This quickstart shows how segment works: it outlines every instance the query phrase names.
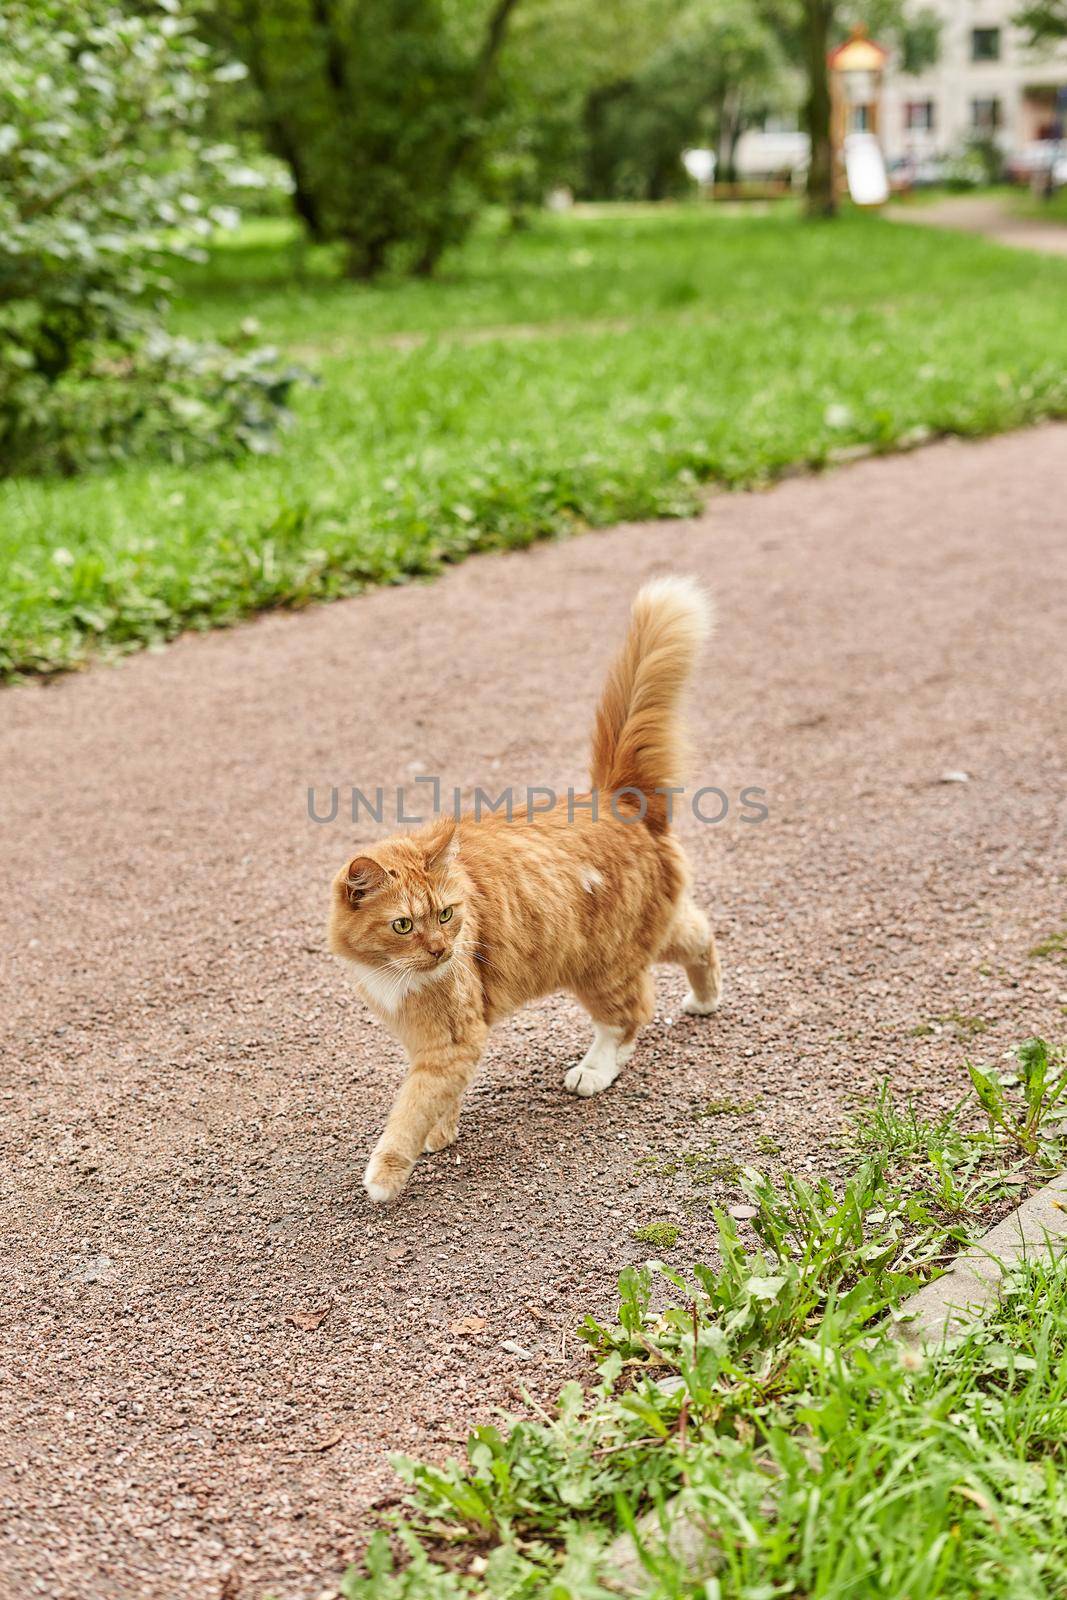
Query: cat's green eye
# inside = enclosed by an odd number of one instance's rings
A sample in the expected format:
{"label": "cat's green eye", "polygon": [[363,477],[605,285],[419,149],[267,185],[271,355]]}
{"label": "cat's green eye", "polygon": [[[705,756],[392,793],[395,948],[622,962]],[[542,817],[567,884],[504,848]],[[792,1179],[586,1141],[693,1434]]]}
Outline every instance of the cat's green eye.
{"label": "cat's green eye", "polygon": [[441,910],[439,914],[439,922],[443,924],[449,922],[453,916],[454,908],[450,906]]}
{"label": "cat's green eye", "polygon": [[407,917],[400,917],[392,922],[391,927],[397,934],[404,935],[408,934],[412,931],[413,923],[411,919]]}

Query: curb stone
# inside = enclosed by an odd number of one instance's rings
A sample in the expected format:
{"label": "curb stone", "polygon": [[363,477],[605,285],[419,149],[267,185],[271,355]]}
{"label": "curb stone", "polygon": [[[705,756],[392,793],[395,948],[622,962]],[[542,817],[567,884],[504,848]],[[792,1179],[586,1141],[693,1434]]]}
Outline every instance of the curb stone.
{"label": "curb stone", "polygon": [[[910,1348],[934,1348],[964,1333],[997,1300],[1004,1275],[1020,1261],[1067,1255],[1067,1174],[1061,1174],[1031,1196],[953,1262],[941,1277],[923,1286],[907,1299],[894,1317],[893,1335]],[[636,1520],[641,1543],[665,1547],[697,1580],[711,1576],[721,1560],[715,1529],[683,1510],[672,1516],[677,1499],[660,1511],[654,1508]],[[603,1580],[608,1588],[623,1596],[649,1595],[651,1580],[631,1534],[619,1535],[606,1552],[611,1574]]]}
{"label": "curb stone", "polygon": [[919,1289],[902,1306],[896,1317],[895,1336],[914,1346],[934,1347],[965,1332],[998,1298],[1002,1276],[1021,1260],[1056,1257],[1067,1251],[1067,1174],[1060,1175],[1035,1193],[954,1261],[942,1276]]}

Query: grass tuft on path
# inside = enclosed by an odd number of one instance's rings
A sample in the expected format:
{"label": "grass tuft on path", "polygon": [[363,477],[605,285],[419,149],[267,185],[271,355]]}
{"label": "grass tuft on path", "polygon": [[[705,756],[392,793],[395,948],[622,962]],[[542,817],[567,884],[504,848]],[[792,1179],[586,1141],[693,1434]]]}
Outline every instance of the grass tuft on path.
{"label": "grass tuft on path", "polygon": [[[728,1216],[717,1214],[719,1268],[697,1265],[686,1275],[658,1262],[622,1273],[618,1324],[584,1326],[599,1367],[591,1390],[568,1383],[553,1414],[541,1411],[473,1429],[464,1463],[396,1463],[410,1490],[407,1512],[372,1540],[362,1571],[350,1570],[340,1587],[347,1600],[602,1600],[633,1591],[661,1600],[764,1600],[791,1594],[814,1600],[1042,1599],[1067,1591],[1067,1261],[1020,1266],[991,1318],[938,1353],[919,1354],[892,1337],[894,1313],[906,1296],[1018,1198],[1018,1189],[1064,1161],[1065,1055],[1033,1039],[1020,1047],[1011,1069],[970,1069],[976,1096],[934,1122],[883,1092],[849,1132],[862,1163],[838,1195],[828,1183],[746,1174],[754,1248]],[[1030,1129],[1033,1153],[1018,1163],[1019,1137]]]}
{"label": "grass tuft on path", "polygon": [[329,251],[302,249],[284,221],[250,223],[185,280],[176,318],[178,331],[220,336],[254,314],[264,338],[319,370],[322,384],[299,397],[297,425],[276,457],[202,466],[118,466],[72,481],[0,483],[0,677],[69,668],[96,650],[125,650],[277,606],[292,606],[431,573],[475,550],[511,547],[620,519],[685,514],[699,506],[700,484],[764,482],[793,463],[819,465],[856,446],[886,449],[939,432],[976,436],[1067,413],[1067,262],[1014,253],[976,240],[850,215],[832,226],[805,223],[788,211],[761,217],[723,216],[701,209],[622,215],[540,218],[530,233],[509,237],[487,228],[452,258],[440,282],[361,287],[338,279]]}

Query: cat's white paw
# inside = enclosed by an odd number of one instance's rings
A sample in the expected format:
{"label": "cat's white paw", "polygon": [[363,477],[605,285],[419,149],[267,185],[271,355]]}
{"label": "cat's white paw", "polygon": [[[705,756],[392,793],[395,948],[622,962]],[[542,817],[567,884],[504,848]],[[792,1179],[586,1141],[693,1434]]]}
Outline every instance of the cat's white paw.
{"label": "cat's white paw", "polygon": [[381,1154],[377,1152],[372,1156],[363,1178],[363,1186],[371,1201],[376,1204],[387,1203],[396,1197],[406,1185],[412,1164],[399,1155],[388,1151]]}
{"label": "cat's white paw", "polygon": [[682,1003],[681,1009],[684,1014],[704,1016],[713,1014],[719,1010],[721,1002],[721,996],[709,1002],[699,1000],[691,988]]}
{"label": "cat's white paw", "polygon": [[624,1045],[617,1042],[622,1030],[602,1028],[598,1025],[595,1039],[583,1059],[565,1075],[564,1084],[565,1090],[583,1097],[590,1097],[602,1092],[613,1084],[619,1073],[634,1051],[635,1040]]}
{"label": "cat's white paw", "polygon": [[581,1063],[567,1072],[564,1081],[564,1086],[567,1091],[582,1097],[591,1097],[602,1092],[611,1086],[617,1077],[619,1069],[618,1062],[610,1067],[595,1068]]}

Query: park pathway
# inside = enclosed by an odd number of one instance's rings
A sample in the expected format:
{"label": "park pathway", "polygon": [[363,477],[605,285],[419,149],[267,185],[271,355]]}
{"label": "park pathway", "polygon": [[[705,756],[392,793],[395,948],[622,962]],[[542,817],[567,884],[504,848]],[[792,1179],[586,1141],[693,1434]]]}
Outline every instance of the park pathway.
{"label": "park pathway", "polygon": [[979,194],[954,196],[925,203],[891,206],[883,213],[894,221],[952,229],[981,235],[1001,244],[1048,254],[1067,256],[1067,225],[1054,219],[1020,214],[1001,197]]}
{"label": "park pathway", "polygon": [[[733,1162],[840,1171],[842,1116],[886,1075],[932,1110],[962,1093],[964,1054],[992,1059],[1026,1034],[1066,1032],[1067,968],[1032,950],[1067,923],[1067,539],[1067,426],[1050,426],[980,444],[949,443],[748,494],[713,496],[699,519],[617,529],[469,562],[440,579],[212,634],[55,682],[0,693],[0,947],[3,953],[0,1101],[0,1600],[308,1600],[332,1590],[380,1501],[395,1492],[387,1450],[445,1453],[471,1420],[528,1388],[545,1401],[585,1362],[573,1328],[584,1309],[611,1314],[616,1270],[648,1253],[630,1232],[659,1219],[680,1225],[676,1262],[710,1251],[709,1204],[738,1198]],[[657,1015],[616,1088],[592,1102],[567,1097],[561,1079],[586,1039],[569,1001],[548,1000],[497,1032],[454,1150],[421,1163],[400,1205],[372,1212],[358,1182],[401,1061],[323,948],[327,880],[368,828],[308,819],[307,787],[396,785],[435,771],[450,785],[553,784],[581,779],[594,696],[638,584],[662,571],[696,572],[716,593],[721,623],[692,697],[697,779],[731,798],[722,824],[681,823],[723,948],[727,1001],[719,1019],[679,1018],[680,977],[663,974]],[[767,821],[744,823],[736,799],[745,786],[766,791]]]}

